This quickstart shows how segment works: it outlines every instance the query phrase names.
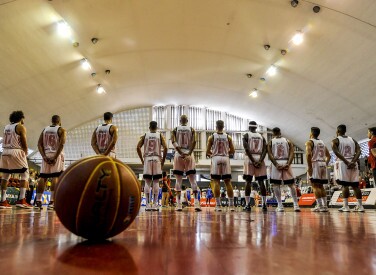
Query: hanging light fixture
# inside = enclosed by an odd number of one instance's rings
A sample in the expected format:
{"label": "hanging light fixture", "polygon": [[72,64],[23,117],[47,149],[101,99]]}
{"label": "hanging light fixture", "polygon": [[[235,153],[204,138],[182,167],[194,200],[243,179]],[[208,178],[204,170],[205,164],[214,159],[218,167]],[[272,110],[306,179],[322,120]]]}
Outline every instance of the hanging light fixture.
{"label": "hanging light fixture", "polygon": [[83,58],[81,61],[81,65],[83,69],[87,70],[91,69],[91,65],[90,64],[86,58]]}
{"label": "hanging light fixture", "polygon": [[303,33],[301,31],[297,31],[297,33],[293,36],[292,41],[295,45],[300,45],[303,41],[304,40],[303,37]]}
{"label": "hanging light fixture", "polygon": [[97,92],[98,94],[102,94],[106,92],[104,88],[101,84],[98,84],[97,87]]}
{"label": "hanging light fixture", "polygon": [[270,76],[274,76],[275,75],[277,71],[277,67],[273,65],[271,65],[267,71],[266,73]]}
{"label": "hanging light fixture", "polygon": [[72,33],[71,30],[70,26],[66,22],[62,20],[63,21],[59,21],[57,25],[57,30],[59,34],[60,35],[64,37],[70,37]]}
{"label": "hanging light fixture", "polygon": [[258,91],[255,87],[253,90],[249,95],[250,96],[254,98],[258,97]]}

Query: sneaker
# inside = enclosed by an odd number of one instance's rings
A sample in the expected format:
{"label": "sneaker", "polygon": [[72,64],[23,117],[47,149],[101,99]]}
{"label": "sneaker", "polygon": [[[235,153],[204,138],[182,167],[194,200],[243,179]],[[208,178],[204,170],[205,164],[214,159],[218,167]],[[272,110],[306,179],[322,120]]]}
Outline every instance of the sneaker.
{"label": "sneaker", "polygon": [[221,206],[216,206],[214,210],[216,212],[221,212],[222,211]]}
{"label": "sneaker", "polygon": [[294,206],[294,212],[301,212],[300,208],[298,207],[300,206]]}
{"label": "sneaker", "polygon": [[244,207],[243,210],[247,212],[251,212],[251,207],[248,205]]}
{"label": "sneaker", "polygon": [[155,211],[155,212],[159,211],[159,206],[156,204],[151,207],[151,211]]}
{"label": "sneaker", "polygon": [[47,207],[48,210],[54,210],[54,205],[53,200],[51,203],[50,201]]}
{"label": "sneaker", "polygon": [[320,212],[321,207],[320,206],[316,204],[316,205],[312,210],[311,208],[311,212]]}
{"label": "sneaker", "polygon": [[263,204],[262,209],[263,212],[267,212],[267,208],[266,204]]}
{"label": "sneaker", "polygon": [[12,209],[12,207],[6,199],[5,201],[1,202],[0,203],[0,209]]}
{"label": "sneaker", "polygon": [[277,207],[276,210],[276,212],[284,212],[284,208],[282,207]]}
{"label": "sneaker", "polygon": [[348,207],[343,207],[338,210],[340,212],[350,212],[350,208]]}
{"label": "sneaker", "polygon": [[176,211],[181,212],[182,210],[182,205],[180,204],[178,204],[176,208]]}
{"label": "sneaker", "polygon": [[197,212],[201,212],[202,211],[201,207],[199,203],[195,203],[195,211]]}
{"label": "sneaker", "polygon": [[28,209],[33,208],[30,204],[27,203],[25,198],[17,201],[16,202],[16,206],[22,208]]}
{"label": "sneaker", "polygon": [[229,206],[229,210],[232,212],[236,211],[235,210],[234,206]]}
{"label": "sneaker", "polygon": [[41,201],[36,201],[34,207],[36,209],[43,210],[42,204]]}
{"label": "sneaker", "polygon": [[150,204],[146,204],[145,209],[145,211],[148,211],[146,212],[151,211],[151,207]]}
{"label": "sneaker", "polygon": [[353,209],[354,212],[365,212],[365,210],[363,206],[360,206],[356,205]]}
{"label": "sneaker", "polygon": [[320,208],[319,211],[322,212],[328,212],[329,211],[327,207],[324,206]]}

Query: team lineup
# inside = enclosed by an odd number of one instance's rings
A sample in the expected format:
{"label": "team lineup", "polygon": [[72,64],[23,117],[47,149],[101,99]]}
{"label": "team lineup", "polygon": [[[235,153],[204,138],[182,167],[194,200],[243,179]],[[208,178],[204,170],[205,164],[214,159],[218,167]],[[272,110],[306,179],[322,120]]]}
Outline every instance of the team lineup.
{"label": "team lineup", "polygon": [[[270,182],[273,186],[273,192],[278,204],[276,212],[284,212],[281,196],[281,184],[289,186],[293,202],[293,208],[295,212],[300,212],[295,186],[295,178],[291,166],[294,156],[294,147],[291,141],[282,136],[281,130],[277,127],[272,129],[273,138],[267,143],[262,134],[257,132],[258,124],[254,121],[249,121],[249,131],[243,135],[243,146],[245,153],[243,178],[246,182],[245,189],[246,206],[244,210],[250,210],[250,202],[251,184],[254,176],[258,184],[261,192],[261,201],[262,211],[267,211],[266,200],[266,190],[267,170],[264,157],[268,156],[271,163],[270,176]],[[0,162],[1,182],[1,196],[0,209],[11,209],[12,207],[7,200],[7,185],[12,174],[18,174],[20,179],[20,194],[15,206],[22,208],[33,208],[25,199],[25,195],[28,184],[27,180],[29,176],[27,158],[28,151],[26,129],[24,125],[25,117],[22,111],[14,111],[9,118],[10,124],[5,126],[3,140],[3,151]],[[36,209],[42,209],[41,198],[46,186],[46,180],[51,178],[51,197],[48,209],[54,209],[54,192],[58,183],[58,179],[64,170],[64,145],[66,141],[66,130],[61,127],[61,119],[57,114],[51,117],[51,125],[44,128],[40,135],[37,146],[42,158],[42,162],[36,195],[35,204]],[[137,152],[143,166],[144,192],[146,196],[146,211],[158,211],[159,183],[161,179],[168,148],[166,141],[162,134],[157,132],[158,128],[157,122],[151,121],[149,125],[149,131],[140,137],[136,147]],[[346,125],[339,125],[336,132],[337,136],[332,142],[332,149],[337,158],[334,165],[334,177],[338,184],[342,185],[344,206],[338,210],[344,212],[349,212],[348,199],[350,195],[349,187],[353,188],[358,203],[352,211],[365,212],[362,203],[362,195],[358,185],[360,148],[358,143],[346,134]],[[198,186],[196,180],[196,167],[195,160],[192,154],[196,144],[195,130],[188,125],[188,118],[185,114],[180,119],[180,125],[172,130],[170,139],[175,150],[173,165],[173,173],[176,179],[175,188],[177,195],[177,202],[176,211],[182,211],[181,195],[184,175],[188,178],[193,192],[195,211],[200,212],[201,208],[198,198]],[[216,201],[215,211],[222,211],[220,196],[220,180],[224,182],[228,196],[230,211],[235,211],[233,187],[231,181],[231,170],[230,159],[235,152],[232,138],[224,132],[225,126],[223,120],[217,120],[216,125],[216,132],[208,137],[206,156],[211,159],[210,174],[214,197]],[[328,149],[323,141],[319,139],[320,129],[312,126],[309,140],[305,143],[307,163],[307,179],[312,186],[317,202],[313,212],[328,212],[328,207],[326,194],[323,185],[328,183],[328,173],[327,168],[331,157]],[[98,126],[92,134],[91,145],[96,154],[116,158],[115,146],[118,139],[118,128],[112,124],[113,114],[107,111],[103,117],[104,123]],[[376,135],[376,128],[369,128],[368,137],[373,140]],[[154,197],[151,204],[150,194]],[[375,153],[373,148],[370,153]]]}

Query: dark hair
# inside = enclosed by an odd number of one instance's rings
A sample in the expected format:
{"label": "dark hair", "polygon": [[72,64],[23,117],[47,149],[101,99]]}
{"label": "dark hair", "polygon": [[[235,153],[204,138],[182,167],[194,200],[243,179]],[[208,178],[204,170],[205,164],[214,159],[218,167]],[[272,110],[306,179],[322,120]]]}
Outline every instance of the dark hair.
{"label": "dark hair", "polygon": [[341,124],[341,126],[340,124],[337,128],[338,133],[341,134],[345,134],[347,129],[346,130],[346,125]]}
{"label": "dark hair", "polygon": [[314,138],[317,138],[320,134],[320,128],[316,127],[311,127],[311,132]]}
{"label": "dark hair", "polygon": [[280,128],[276,127],[272,129],[273,134],[276,135],[280,134],[281,132]]}
{"label": "dark hair", "polygon": [[164,177],[168,176],[167,175],[167,174],[164,170],[162,173],[163,178]]}
{"label": "dark hair", "polygon": [[151,121],[149,124],[149,128],[153,129],[157,129],[157,122],[155,121]]}
{"label": "dark hair", "polygon": [[368,128],[368,129],[371,133],[372,135],[376,136],[376,127],[370,127],[372,128]]}
{"label": "dark hair", "polygon": [[56,124],[60,122],[60,116],[58,115],[53,115],[51,119],[51,122],[54,124]]}
{"label": "dark hair", "polygon": [[12,123],[17,123],[21,121],[24,117],[24,113],[21,111],[14,111],[10,114],[9,119],[9,121]]}
{"label": "dark hair", "polygon": [[104,120],[111,120],[113,118],[113,114],[111,112],[107,112],[105,113],[104,114]]}
{"label": "dark hair", "polygon": [[219,120],[217,121],[216,122],[216,127],[220,128],[224,128],[224,121],[223,120]]}

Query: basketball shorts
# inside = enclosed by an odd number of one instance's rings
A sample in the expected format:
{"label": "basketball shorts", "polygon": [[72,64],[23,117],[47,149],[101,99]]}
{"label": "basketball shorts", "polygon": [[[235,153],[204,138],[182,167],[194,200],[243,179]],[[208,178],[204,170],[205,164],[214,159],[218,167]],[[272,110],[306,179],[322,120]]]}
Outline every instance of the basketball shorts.
{"label": "basketball shorts", "polygon": [[211,178],[216,180],[220,180],[231,179],[231,170],[230,161],[229,157],[225,156],[213,156],[211,160]]}
{"label": "basketball shorts", "polygon": [[307,173],[307,178],[309,178],[312,183],[325,184],[329,183],[328,182],[328,175],[327,171],[326,162],[324,161],[314,161],[316,162],[312,162],[312,166],[313,170],[312,173],[312,177],[309,177]]}
{"label": "basketball shorts", "polygon": [[[291,166],[286,170],[278,170],[272,163],[271,167],[270,176],[270,182],[274,184],[282,184],[282,180],[284,184],[293,184],[294,182],[294,177]],[[285,160],[277,160],[277,163],[283,165],[287,163],[289,161]]]}
{"label": "basketball shorts", "polygon": [[[43,178],[51,178],[58,177],[61,175],[65,168],[64,163],[64,153],[62,153],[57,157],[55,165],[49,164],[43,160],[42,159],[42,164],[40,173],[40,177]],[[52,157],[56,154],[54,153],[47,153],[46,156],[48,157]]]}
{"label": "basketball shorts", "polygon": [[19,173],[23,173],[27,171],[28,169],[28,164],[25,152],[21,149],[4,149],[0,160],[0,172],[6,173],[8,174]]}
{"label": "basketball shorts", "polygon": [[143,179],[151,179],[155,180],[157,179],[161,179],[162,177],[161,161],[160,157],[156,156],[153,156],[149,157],[145,157],[144,160]]}
{"label": "basketball shorts", "polygon": [[356,163],[356,167],[352,169],[348,169],[347,165],[342,161],[338,159],[335,163],[334,168],[334,175],[336,180],[338,184],[345,186],[358,186],[359,184],[359,171],[358,166]]}
{"label": "basketball shorts", "polygon": [[195,165],[195,160],[193,156],[188,156],[190,157],[182,158],[177,152],[174,157],[173,168],[173,174],[176,175],[183,175],[184,173],[187,175],[192,174],[196,174]]}
{"label": "basketball shorts", "polygon": [[[246,180],[252,180],[252,177],[255,176],[255,179],[258,180],[262,180],[267,179],[267,175],[265,162],[263,161],[261,165],[261,167],[257,168],[253,165],[252,161],[250,160],[248,156],[245,156],[244,165],[244,173],[243,178]],[[256,161],[258,161],[260,159],[260,155],[252,155],[255,160]]]}

